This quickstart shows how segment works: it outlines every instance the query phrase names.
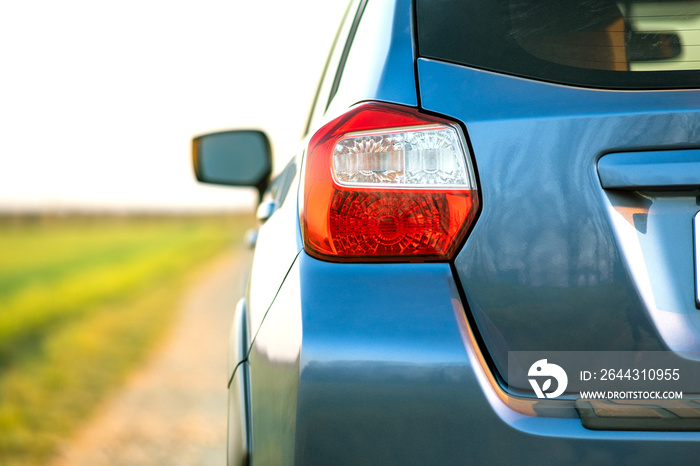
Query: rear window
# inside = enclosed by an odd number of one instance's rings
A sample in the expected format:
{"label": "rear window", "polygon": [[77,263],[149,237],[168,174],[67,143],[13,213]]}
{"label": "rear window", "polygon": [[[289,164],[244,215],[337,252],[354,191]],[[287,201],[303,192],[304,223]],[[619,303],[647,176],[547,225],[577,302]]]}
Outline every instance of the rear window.
{"label": "rear window", "polygon": [[700,88],[700,0],[666,1],[558,0],[416,0],[416,14],[419,56],[444,60],[474,67],[548,81],[584,86],[623,89]]}

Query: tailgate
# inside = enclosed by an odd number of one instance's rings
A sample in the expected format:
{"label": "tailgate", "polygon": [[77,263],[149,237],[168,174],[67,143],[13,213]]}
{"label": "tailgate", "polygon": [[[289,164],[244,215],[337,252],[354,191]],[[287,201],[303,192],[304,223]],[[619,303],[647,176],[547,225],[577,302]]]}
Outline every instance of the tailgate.
{"label": "tailgate", "polygon": [[[693,359],[700,346],[700,312],[696,306],[693,220],[700,209],[700,179],[695,161],[700,145],[700,92],[688,90],[664,91],[618,91],[583,89],[507,76],[427,59],[419,59],[418,66],[422,107],[460,120],[466,127],[478,175],[483,209],[454,266],[484,350],[500,377],[508,384],[508,352],[540,351],[555,352],[591,352],[686,351],[683,357]],[[609,165],[618,177],[632,176],[626,185],[605,184],[612,178]]]}

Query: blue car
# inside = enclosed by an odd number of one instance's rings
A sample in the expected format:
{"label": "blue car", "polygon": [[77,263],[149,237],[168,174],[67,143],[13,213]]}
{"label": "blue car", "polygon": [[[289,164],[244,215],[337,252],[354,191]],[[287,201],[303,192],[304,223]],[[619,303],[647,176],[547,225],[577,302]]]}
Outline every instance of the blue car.
{"label": "blue car", "polygon": [[357,0],[350,3],[320,83],[300,149],[284,167],[272,168],[269,138],[257,129],[204,134],[193,140],[194,167],[199,181],[256,188],[260,194],[258,237],[247,293],[237,308],[229,352],[229,464],[421,464],[572,464],[617,465],[700,464],[700,441],[700,51],[700,1],[680,0]]}

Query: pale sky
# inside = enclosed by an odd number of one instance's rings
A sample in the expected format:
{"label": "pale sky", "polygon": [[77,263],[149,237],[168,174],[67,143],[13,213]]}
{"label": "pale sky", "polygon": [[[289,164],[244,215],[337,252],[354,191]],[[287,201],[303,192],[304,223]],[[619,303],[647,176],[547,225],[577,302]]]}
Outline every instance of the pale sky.
{"label": "pale sky", "polygon": [[0,0],[0,211],[52,208],[65,210],[77,207],[132,209],[242,206],[254,209],[253,191],[200,185],[194,180],[190,163],[190,140],[193,135],[214,130],[241,127],[263,128],[271,135],[277,156],[284,159],[296,146],[332,40],[343,13],[347,0],[247,0],[131,0],[111,1],[89,0]]}

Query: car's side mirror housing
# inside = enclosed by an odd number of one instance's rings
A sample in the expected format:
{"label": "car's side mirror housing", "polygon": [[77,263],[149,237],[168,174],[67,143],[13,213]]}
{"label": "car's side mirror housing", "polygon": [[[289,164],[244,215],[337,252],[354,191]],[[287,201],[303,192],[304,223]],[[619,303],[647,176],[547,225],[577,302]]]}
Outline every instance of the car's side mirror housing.
{"label": "car's side mirror housing", "polygon": [[271,147],[268,137],[262,131],[254,130],[233,130],[205,134],[195,137],[192,142],[192,150],[193,162],[196,178],[201,182],[234,186],[248,186],[257,188],[261,197],[267,187],[272,169]]}

